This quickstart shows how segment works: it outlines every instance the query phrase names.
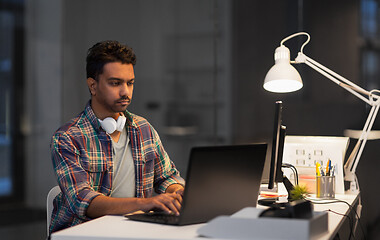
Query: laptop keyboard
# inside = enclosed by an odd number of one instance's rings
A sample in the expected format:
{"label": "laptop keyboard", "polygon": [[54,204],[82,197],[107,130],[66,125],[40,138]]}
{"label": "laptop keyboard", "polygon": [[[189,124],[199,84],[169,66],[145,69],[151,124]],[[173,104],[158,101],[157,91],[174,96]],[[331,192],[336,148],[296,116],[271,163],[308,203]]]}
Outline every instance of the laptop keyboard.
{"label": "laptop keyboard", "polygon": [[176,225],[177,223],[178,225],[179,217],[174,214],[169,214],[161,212],[148,212],[150,213],[146,213],[136,214],[126,215],[126,217],[132,220],[148,222],[160,223]]}

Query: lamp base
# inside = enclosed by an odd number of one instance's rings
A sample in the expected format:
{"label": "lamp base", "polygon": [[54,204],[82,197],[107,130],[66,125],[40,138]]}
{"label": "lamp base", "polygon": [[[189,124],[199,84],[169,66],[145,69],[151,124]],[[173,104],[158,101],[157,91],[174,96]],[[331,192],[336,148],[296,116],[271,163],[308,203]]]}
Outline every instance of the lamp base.
{"label": "lamp base", "polygon": [[359,194],[360,192],[358,181],[356,174],[352,173],[348,175],[346,175],[345,179],[345,183],[348,182],[349,184],[349,188],[344,192],[347,194]]}

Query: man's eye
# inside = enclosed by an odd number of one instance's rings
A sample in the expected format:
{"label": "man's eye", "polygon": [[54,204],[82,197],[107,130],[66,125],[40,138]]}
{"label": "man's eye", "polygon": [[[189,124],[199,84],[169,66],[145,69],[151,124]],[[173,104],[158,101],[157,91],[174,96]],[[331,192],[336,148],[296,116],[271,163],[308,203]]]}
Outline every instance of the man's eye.
{"label": "man's eye", "polygon": [[112,81],[109,83],[113,86],[115,86],[119,85],[119,82],[118,81]]}
{"label": "man's eye", "polygon": [[131,82],[128,82],[129,87],[130,86],[134,85],[134,81],[129,81]]}

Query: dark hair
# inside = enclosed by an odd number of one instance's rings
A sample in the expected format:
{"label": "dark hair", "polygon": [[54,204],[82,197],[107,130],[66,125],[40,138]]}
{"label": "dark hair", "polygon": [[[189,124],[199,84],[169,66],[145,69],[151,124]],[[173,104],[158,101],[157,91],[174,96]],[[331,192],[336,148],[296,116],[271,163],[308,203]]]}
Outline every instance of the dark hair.
{"label": "dark hair", "polygon": [[86,60],[86,66],[87,78],[92,78],[98,81],[98,77],[103,71],[103,67],[106,63],[115,62],[120,62],[124,64],[129,64],[136,65],[136,56],[132,48],[122,44],[117,41],[113,41],[107,40],[109,41],[104,41],[97,43],[88,50]]}

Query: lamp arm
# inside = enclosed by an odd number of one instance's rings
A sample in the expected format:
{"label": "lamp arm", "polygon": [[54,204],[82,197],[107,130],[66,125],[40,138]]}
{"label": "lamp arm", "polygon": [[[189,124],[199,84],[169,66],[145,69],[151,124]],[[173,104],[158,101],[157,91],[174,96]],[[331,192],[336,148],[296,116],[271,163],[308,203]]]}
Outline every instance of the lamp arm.
{"label": "lamp arm", "polygon": [[368,138],[368,135],[372,128],[377,115],[380,107],[379,105],[372,105],[371,109],[365,124],[361,135],[355,147],[347,161],[344,167],[346,175],[350,173],[355,173],[359,161],[364,148]]}
{"label": "lamp arm", "polygon": [[[357,181],[355,173],[358,164],[364,148],[368,139],[368,135],[372,128],[380,107],[380,101],[379,90],[368,91],[355,84],[312,59],[308,57],[301,51],[293,63],[304,63],[329,79],[338,85],[345,89],[371,106],[371,109],[359,139],[357,143],[351,153],[347,161],[344,166],[345,180],[353,182]],[[363,96],[364,95],[368,96],[368,99]]]}
{"label": "lamp arm", "polygon": [[377,99],[378,99],[378,95],[374,95],[370,92],[353,83],[347,79],[334,72],[321,64],[310,58],[301,52],[299,52],[297,58],[295,59],[295,63],[304,63],[315,70],[329,79],[335,83],[351,93],[362,100],[363,101],[370,105],[374,105],[373,104],[370,99],[365,98],[362,94],[366,95],[369,97],[371,96]]}

